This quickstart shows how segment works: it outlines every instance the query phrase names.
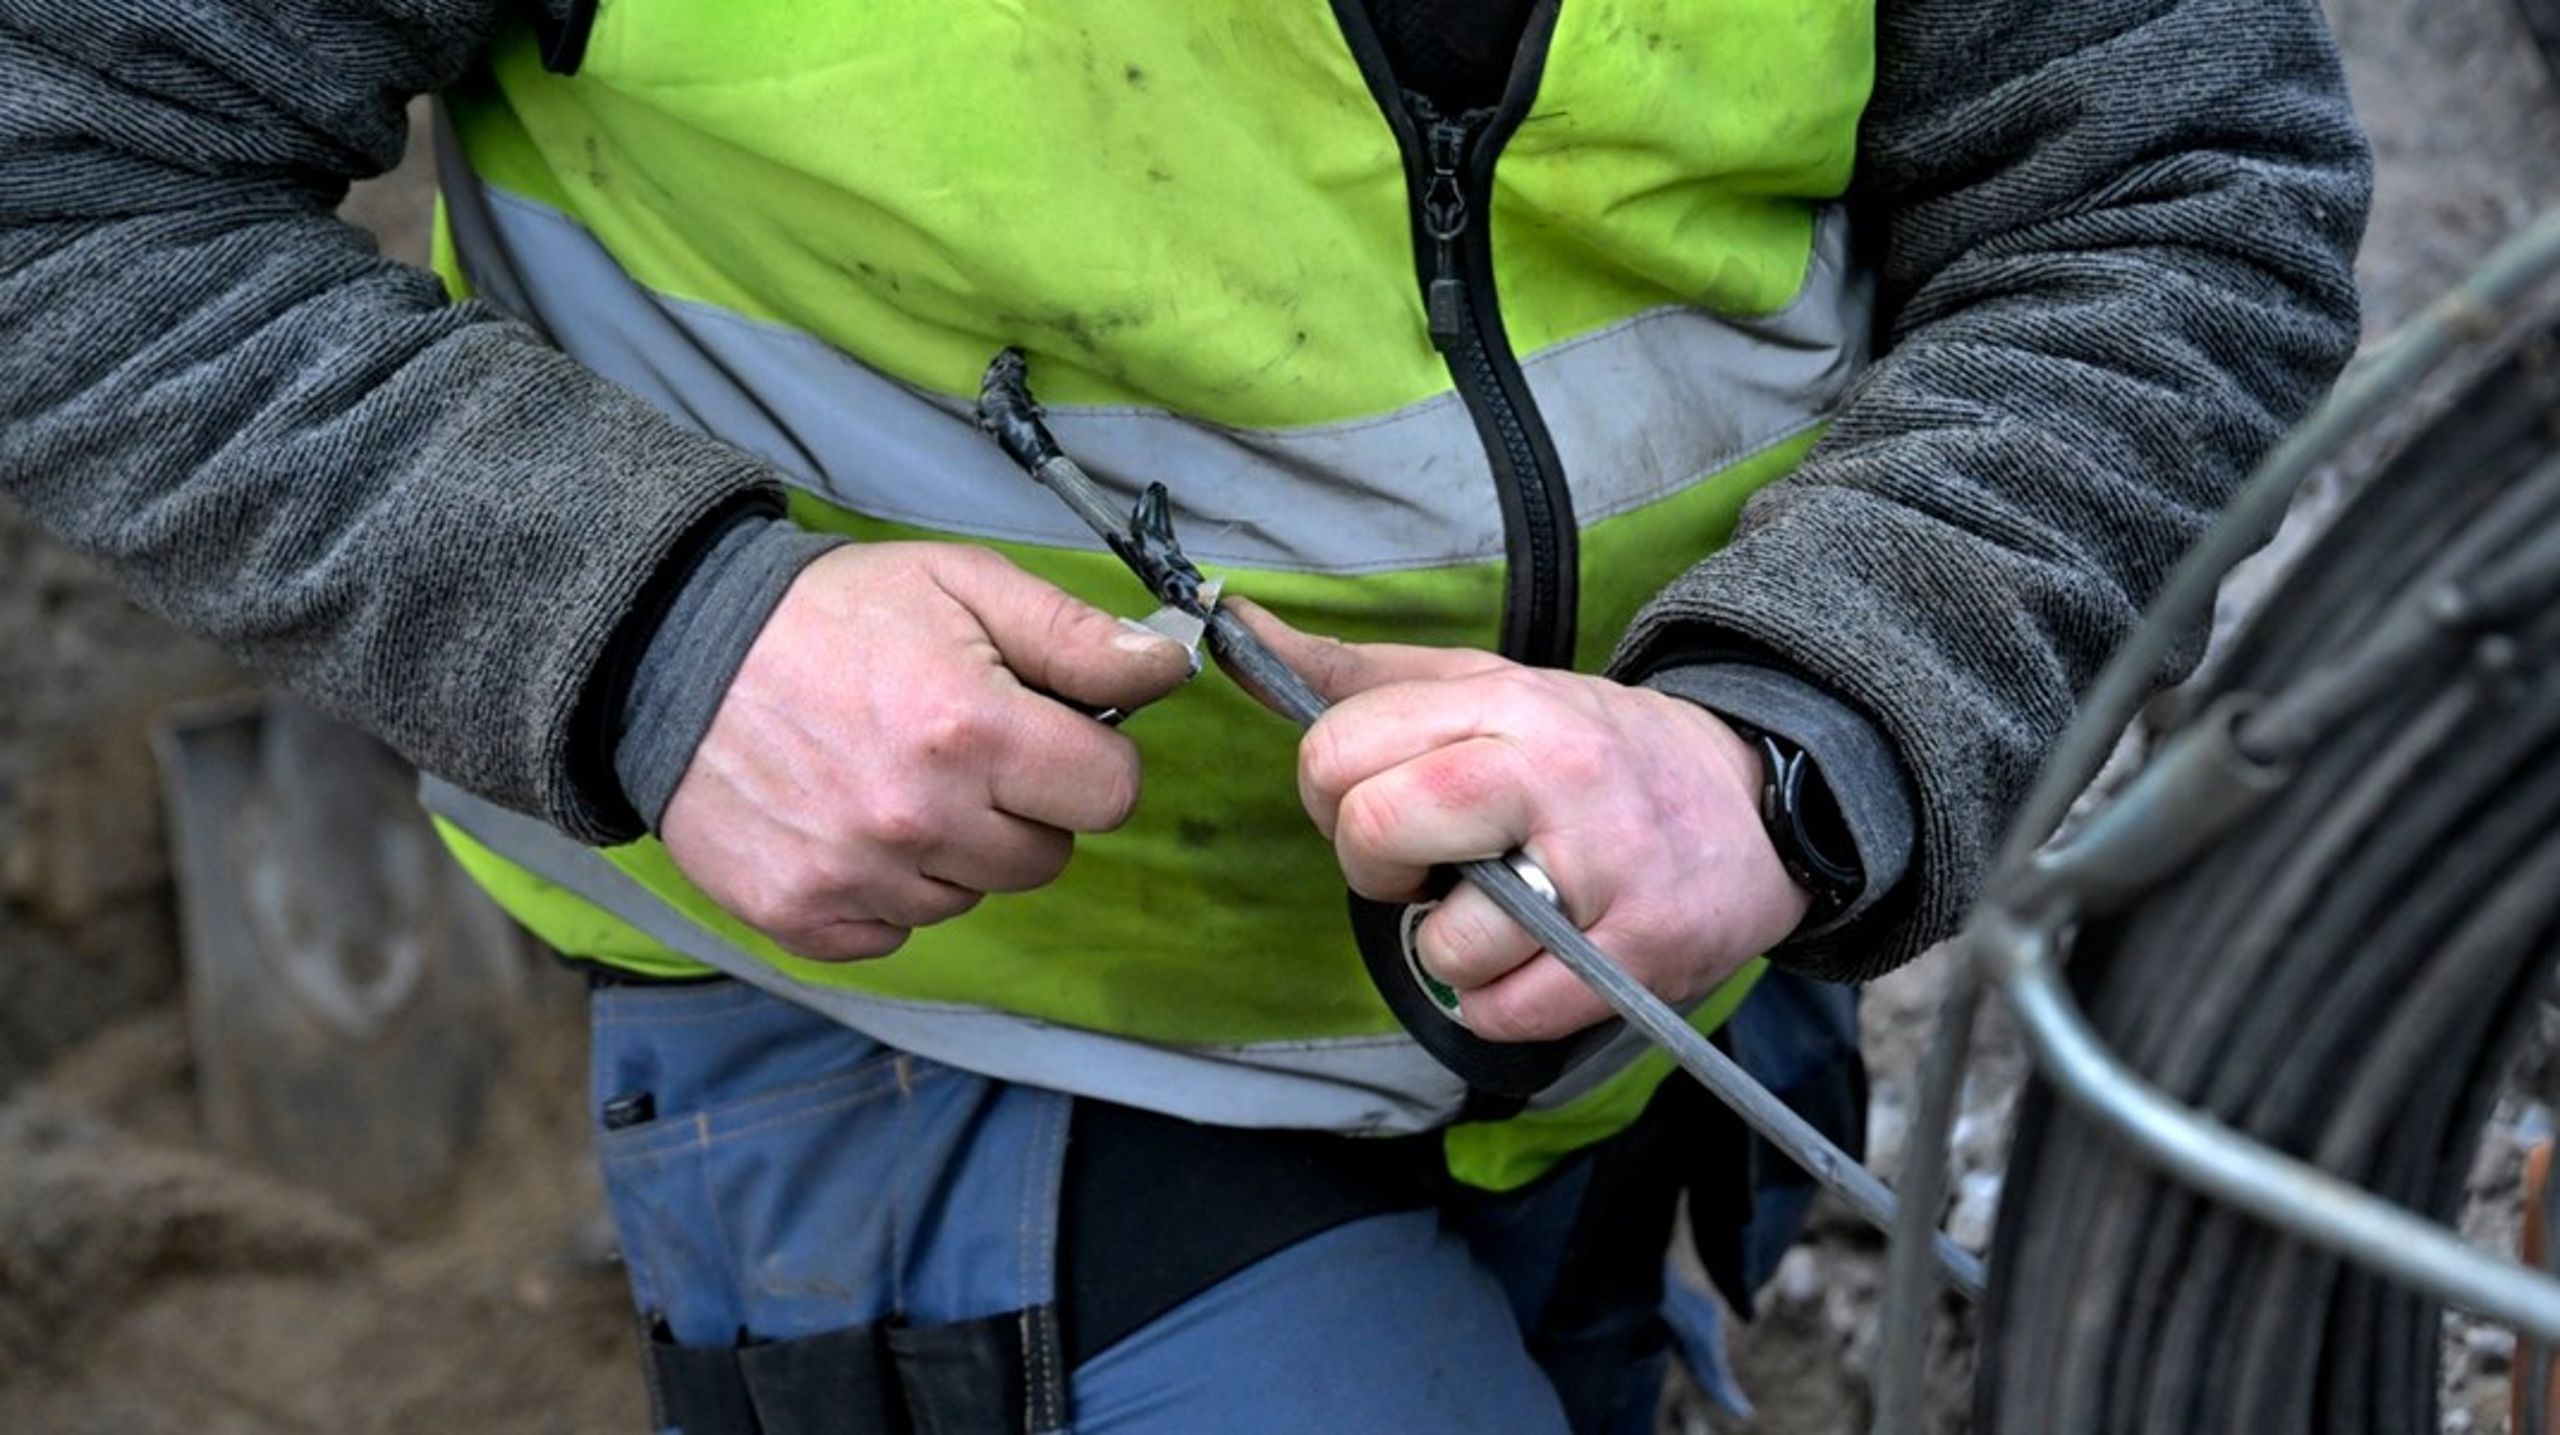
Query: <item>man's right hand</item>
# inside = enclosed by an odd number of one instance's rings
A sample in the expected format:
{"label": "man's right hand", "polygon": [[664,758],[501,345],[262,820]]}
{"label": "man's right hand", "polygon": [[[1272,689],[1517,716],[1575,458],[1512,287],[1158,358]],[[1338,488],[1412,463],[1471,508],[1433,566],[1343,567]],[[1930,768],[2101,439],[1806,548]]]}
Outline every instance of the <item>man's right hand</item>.
{"label": "man's right hand", "polygon": [[667,808],[659,831],[673,859],[708,896],[794,953],[827,961],[885,956],[915,928],[962,914],[991,892],[1035,889],[1060,874],[1076,833],[1112,830],[1131,815],[1140,789],[1138,753],[1129,738],[1043,694],[1132,709],[1178,688],[1191,671],[1182,646],[1082,603],[985,549],[929,542],[843,547],[816,560],[796,579],[752,646]]}

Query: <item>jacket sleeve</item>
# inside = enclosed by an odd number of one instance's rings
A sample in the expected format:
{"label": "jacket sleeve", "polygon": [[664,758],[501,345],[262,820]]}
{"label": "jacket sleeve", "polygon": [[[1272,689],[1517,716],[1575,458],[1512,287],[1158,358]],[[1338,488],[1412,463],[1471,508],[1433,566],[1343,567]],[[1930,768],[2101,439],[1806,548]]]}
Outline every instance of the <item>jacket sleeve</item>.
{"label": "jacket sleeve", "polygon": [[613,700],[598,680],[618,629],[649,604],[653,577],[697,533],[746,507],[781,508],[775,480],[753,459],[690,433],[481,306],[450,306],[432,276],[388,261],[331,212],[351,178],[380,174],[400,155],[406,100],[460,75],[495,27],[494,0],[228,0],[0,0],[0,492],[108,569],[140,601],[389,742],[422,768],[593,841],[633,835],[640,826],[609,771]]}
{"label": "jacket sleeve", "polygon": [[2334,378],[2358,335],[2351,261],[2368,205],[2371,167],[2315,0],[1885,0],[1878,11],[1877,84],[1863,128],[1856,201],[1879,267],[1883,356],[1850,391],[1829,433],[1796,474],[1754,500],[1733,543],[1665,590],[1624,639],[1614,671],[1640,680],[1705,655],[1747,654],[1813,682],[1874,721],[1899,756],[1916,798],[1918,837],[1909,874],[1858,921],[1789,946],[1777,959],[1818,975],[1854,980],[1890,969],[1951,931],[1978,888],[2003,825],[2087,683],[2164,575],[2253,464]]}

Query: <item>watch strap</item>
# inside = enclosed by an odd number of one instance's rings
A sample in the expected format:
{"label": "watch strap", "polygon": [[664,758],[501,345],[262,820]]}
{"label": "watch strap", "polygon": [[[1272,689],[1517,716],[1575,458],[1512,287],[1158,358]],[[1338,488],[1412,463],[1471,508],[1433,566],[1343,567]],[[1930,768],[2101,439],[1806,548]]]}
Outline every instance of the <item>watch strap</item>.
{"label": "watch strap", "polygon": [[1835,800],[1816,765],[1802,747],[1781,737],[1726,717],[1727,725],[1752,746],[1763,764],[1758,806],[1762,826],[1788,875],[1814,898],[1803,926],[1818,929],[1855,903],[1865,886],[1865,875]]}

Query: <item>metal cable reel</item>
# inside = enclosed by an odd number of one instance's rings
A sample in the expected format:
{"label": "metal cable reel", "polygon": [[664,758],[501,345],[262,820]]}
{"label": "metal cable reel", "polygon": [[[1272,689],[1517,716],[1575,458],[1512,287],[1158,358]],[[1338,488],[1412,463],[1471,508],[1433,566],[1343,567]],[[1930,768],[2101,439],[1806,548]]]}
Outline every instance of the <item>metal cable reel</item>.
{"label": "metal cable reel", "polygon": [[[2269,461],[2108,668],[2030,801],[1964,941],[1971,962],[1925,1074],[1903,1225],[1915,1231],[1944,1192],[1944,1142],[1977,992],[1989,986],[2014,1013],[2038,1064],[2011,1159],[1982,1326],[1974,1425],[1987,1432],[2421,1431],[2435,1429],[2441,1310],[2448,1304],[2515,1325],[2536,1362],[2560,1335],[2560,1281],[2462,1243],[2451,1231],[2481,1129],[2520,1037],[2533,1025],[2560,950],[2560,327],[2536,333],[2484,373],[2370,481],[2278,589],[2201,690],[2183,699],[2141,771],[2078,834],[2039,847],[2133,713],[2149,675],[2209,608],[2217,577],[2273,526],[2298,482],[2458,347],[2504,326],[2506,307],[2560,268],[2560,217],[2546,217],[2368,363]],[[1876,1428],[1916,1430],[1928,1307],[1913,1250],[1897,1240]]]}

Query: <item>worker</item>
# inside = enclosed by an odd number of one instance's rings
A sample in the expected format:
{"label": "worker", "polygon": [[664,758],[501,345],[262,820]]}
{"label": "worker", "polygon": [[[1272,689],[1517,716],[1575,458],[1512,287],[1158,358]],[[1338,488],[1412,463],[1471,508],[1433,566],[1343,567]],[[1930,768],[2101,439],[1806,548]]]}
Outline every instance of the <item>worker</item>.
{"label": "worker", "polygon": [[[1708,1257],[1747,1302],[1758,1159],[1623,1034],[1525,1101],[1473,1091],[1401,1030],[1365,974],[1342,888],[1484,1039],[1552,1038],[1597,1022],[1601,1006],[1476,895],[1429,905],[1436,867],[1525,846],[1574,920],[1703,1029],[1783,999],[1838,1016],[1803,980],[1872,977],[1947,934],[2072,699],[2185,543],[2349,354],[2369,164],[2314,0],[1565,0],[683,5],[649,0],[49,0],[0,10],[0,484],[150,606],[391,742],[424,770],[441,832],[501,904],[594,977],[594,1122],[662,1425],[687,1430],[1642,1430],[1662,1375],[1661,1260],[1681,1192]],[[1172,485],[1190,549],[1340,706],[1303,738],[1130,614],[1128,575],[968,422],[980,369],[1005,345],[1024,349],[1062,444],[1111,486]],[[434,92],[442,194],[436,278],[381,258],[331,208],[400,155],[408,100]]]}

